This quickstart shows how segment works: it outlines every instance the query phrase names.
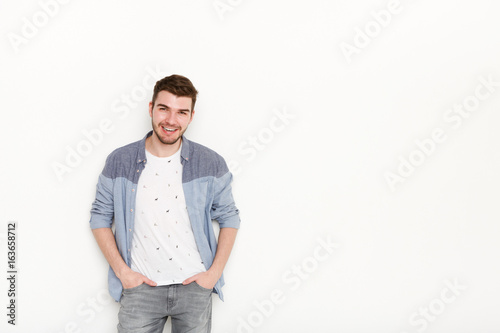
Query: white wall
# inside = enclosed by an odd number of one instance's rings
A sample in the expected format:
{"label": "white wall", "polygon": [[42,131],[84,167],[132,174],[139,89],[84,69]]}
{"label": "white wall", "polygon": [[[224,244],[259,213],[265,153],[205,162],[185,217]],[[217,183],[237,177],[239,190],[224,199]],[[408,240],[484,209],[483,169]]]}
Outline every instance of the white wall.
{"label": "white wall", "polygon": [[[433,332],[445,333],[498,332],[500,328],[499,210],[500,158],[498,123],[500,119],[499,3],[493,0],[441,1],[390,0],[370,1],[244,1],[240,0],[112,1],[25,0],[2,3],[0,82],[2,119],[0,133],[2,143],[0,233],[0,319],[0,332],[85,333],[115,332],[119,305],[107,297],[107,265],[96,244],[88,225],[97,179],[107,155],[115,148],[142,138],[151,127],[147,109],[153,82],[174,72],[189,77],[200,91],[196,117],[187,133],[188,137],[218,151],[230,163],[235,174],[234,193],[243,223],[226,270],[225,303],[214,297],[213,333],[290,332],[394,333]],[[17,326],[7,325],[7,222],[17,220]],[[91,144],[83,132],[107,130]],[[66,172],[58,176],[53,166],[66,165]],[[79,150],[86,155],[76,159],[68,151]]]}

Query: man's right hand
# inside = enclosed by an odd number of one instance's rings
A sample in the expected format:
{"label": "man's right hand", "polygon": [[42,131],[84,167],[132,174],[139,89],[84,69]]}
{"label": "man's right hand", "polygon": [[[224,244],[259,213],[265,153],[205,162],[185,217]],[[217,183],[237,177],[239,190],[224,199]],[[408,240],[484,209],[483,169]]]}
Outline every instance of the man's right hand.
{"label": "man's right hand", "polygon": [[156,286],[156,283],[140,273],[134,271],[126,265],[117,248],[116,242],[111,228],[97,228],[92,230],[98,244],[106,259],[121,282],[124,288],[127,289],[138,286],[143,283],[145,283],[151,286]]}
{"label": "man's right hand", "polygon": [[136,287],[144,283],[154,287],[158,284],[145,276],[141,274],[130,269],[125,273],[121,274],[121,276],[119,277],[124,289],[127,289],[131,288]]}

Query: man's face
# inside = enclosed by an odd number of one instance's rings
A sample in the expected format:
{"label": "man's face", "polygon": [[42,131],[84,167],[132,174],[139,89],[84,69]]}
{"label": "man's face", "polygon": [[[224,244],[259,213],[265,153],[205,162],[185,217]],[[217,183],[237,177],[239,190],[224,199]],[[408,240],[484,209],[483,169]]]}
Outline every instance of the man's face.
{"label": "man's face", "polygon": [[192,100],[190,97],[179,97],[167,91],[160,91],[158,94],[154,105],[150,101],[149,108],[149,113],[152,119],[152,126],[155,134],[162,143],[170,145],[174,144],[179,140],[186,130],[191,121],[194,114],[194,110],[191,110]]}

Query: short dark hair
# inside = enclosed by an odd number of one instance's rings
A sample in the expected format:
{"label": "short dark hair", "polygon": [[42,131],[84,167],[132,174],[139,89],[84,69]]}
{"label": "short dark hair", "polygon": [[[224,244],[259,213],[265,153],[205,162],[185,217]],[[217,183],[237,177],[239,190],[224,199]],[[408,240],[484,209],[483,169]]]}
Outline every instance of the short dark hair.
{"label": "short dark hair", "polygon": [[194,110],[196,99],[198,92],[195,88],[191,81],[187,78],[181,75],[173,74],[162,79],[156,82],[153,93],[152,100],[153,106],[160,91],[167,91],[177,96],[182,97],[189,97],[192,99],[192,103],[191,110]]}

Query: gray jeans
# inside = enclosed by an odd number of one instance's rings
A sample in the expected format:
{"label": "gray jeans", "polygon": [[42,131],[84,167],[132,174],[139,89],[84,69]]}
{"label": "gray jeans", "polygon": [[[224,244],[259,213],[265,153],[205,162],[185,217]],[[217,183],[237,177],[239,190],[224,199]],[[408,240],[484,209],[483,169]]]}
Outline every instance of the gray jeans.
{"label": "gray jeans", "polygon": [[211,329],[212,299],[212,290],[206,289],[194,282],[187,285],[177,284],[162,286],[152,287],[146,284],[142,284],[136,287],[128,289],[124,289],[120,302],[121,306],[118,315],[119,322],[118,327],[118,333],[159,333],[163,332],[164,326],[169,316],[171,317],[172,329],[172,333],[209,333]]}

